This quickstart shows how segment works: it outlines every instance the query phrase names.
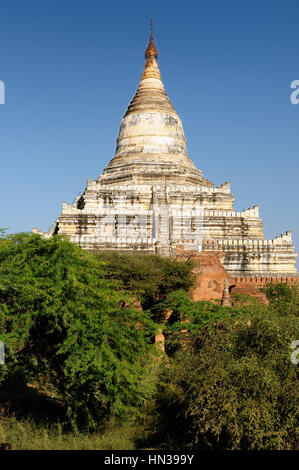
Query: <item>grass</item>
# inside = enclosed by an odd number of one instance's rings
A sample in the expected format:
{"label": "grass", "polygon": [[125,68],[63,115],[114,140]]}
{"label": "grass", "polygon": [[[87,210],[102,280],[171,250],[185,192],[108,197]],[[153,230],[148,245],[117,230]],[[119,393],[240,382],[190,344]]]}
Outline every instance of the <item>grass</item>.
{"label": "grass", "polygon": [[95,432],[90,432],[83,429],[74,430],[68,422],[65,405],[61,397],[55,397],[48,391],[38,389],[36,384],[21,384],[0,386],[0,442],[9,442],[14,450],[134,450],[140,447],[145,441],[145,436],[147,435],[146,426],[139,421],[129,422],[114,418],[101,422]]}
{"label": "grass", "polygon": [[133,425],[130,423],[108,423],[104,431],[100,431],[93,433],[75,431],[69,432],[64,432],[61,424],[57,423],[45,425],[36,423],[33,419],[29,418],[16,419],[15,417],[5,417],[0,420],[0,442],[9,442],[12,446],[12,450],[134,450],[136,447],[136,442],[138,438],[142,433],[141,426]]}

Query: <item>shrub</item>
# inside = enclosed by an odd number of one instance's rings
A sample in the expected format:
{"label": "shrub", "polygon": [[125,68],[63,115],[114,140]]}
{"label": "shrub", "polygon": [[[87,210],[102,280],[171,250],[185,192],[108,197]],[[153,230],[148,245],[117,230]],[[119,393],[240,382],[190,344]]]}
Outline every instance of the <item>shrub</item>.
{"label": "shrub", "polygon": [[274,312],[272,306],[253,309],[242,317],[226,319],[212,323],[199,329],[197,333],[189,338],[188,348],[181,349],[175,354],[170,367],[165,367],[163,381],[157,398],[158,416],[156,425],[168,440],[164,445],[171,445],[175,448],[212,449],[236,449],[240,450],[263,449],[299,449],[298,432],[299,402],[298,369],[291,363],[290,356],[292,351],[290,347],[291,342],[299,337],[298,312],[295,316],[291,303],[286,303],[283,315],[278,311]]}
{"label": "shrub", "polygon": [[0,381],[15,381],[17,374],[26,375],[25,380],[41,374],[49,385],[63,396],[69,408],[69,415],[73,422],[83,422],[93,427],[97,420],[108,414],[125,417],[135,415],[143,401],[150,396],[153,389],[151,377],[152,359],[151,339],[154,333],[154,324],[145,313],[134,308],[134,298],[122,289],[122,281],[105,279],[105,263],[62,237],[57,236],[46,240],[37,235],[17,234],[0,238],[0,338],[6,345],[6,364],[1,369]]}

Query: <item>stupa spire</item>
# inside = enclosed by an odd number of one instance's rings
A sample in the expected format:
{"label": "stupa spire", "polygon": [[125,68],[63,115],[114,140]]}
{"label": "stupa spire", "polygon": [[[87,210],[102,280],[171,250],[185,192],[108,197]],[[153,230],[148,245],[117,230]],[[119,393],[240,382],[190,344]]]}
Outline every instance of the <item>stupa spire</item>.
{"label": "stupa spire", "polygon": [[[147,47],[145,51],[145,57],[146,61],[143,72],[142,77],[142,79],[149,78],[156,78],[160,80],[161,80],[161,77],[159,67],[157,61],[158,55],[158,51],[155,45],[153,35],[153,20],[151,19],[150,39]],[[161,82],[160,86],[163,86]]]}
{"label": "stupa spire", "polygon": [[151,57],[155,57],[156,60],[158,57],[158,51],[155,45],[153,35],[153,19],[151,19],[150,39],[149,42],[149,43],[145,51],[145,57],[147,60]]}

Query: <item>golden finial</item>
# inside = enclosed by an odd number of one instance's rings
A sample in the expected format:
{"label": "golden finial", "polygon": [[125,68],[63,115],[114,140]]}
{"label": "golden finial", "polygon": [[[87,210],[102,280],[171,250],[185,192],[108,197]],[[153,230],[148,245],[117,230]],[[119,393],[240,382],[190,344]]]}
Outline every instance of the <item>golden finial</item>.
{"label": "golden finial", "polygon": [[145,58],[148,59],[151,57],[155,57],[157,60],[158,56],[158,51],[156,48],[153,37],[153,19],[151,18],[150,38],[149,43],[146,49],[145,54]]}

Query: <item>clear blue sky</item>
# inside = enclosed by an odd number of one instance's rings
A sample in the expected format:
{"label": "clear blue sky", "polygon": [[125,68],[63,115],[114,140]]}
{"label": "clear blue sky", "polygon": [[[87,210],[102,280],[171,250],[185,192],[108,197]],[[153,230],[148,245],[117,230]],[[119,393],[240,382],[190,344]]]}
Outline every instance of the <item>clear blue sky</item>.
{"label": "clear blue sky", "polygon": [[83,190],[88,177],[95,179],[113,156],[120,121],[138,85],[144,62],[144,52],[149,36],[149,20],[154,9],[154,31],[163,81],[167,92],[183,122],[190,156],[206,177],[217,185],[229,180],[235,197],[235,210],[242,210],[257,204],[264,223],[264,235],[270,239],[287,230],[292,230],[296,248],[299,252],[298,188],[299,154],[299,104],[295,106],[290,103],[290,82],[299,78],[299,0],[261,0],[149,1],[43,0],[6,0],[0,4],[0,79],[6,84],[6,105],[0,105],[1,206],[0,227],[9,227],[11,232],[29,231],[35,226],[45,231],[59,215],[63,201],[72,202],[76,195]]}

